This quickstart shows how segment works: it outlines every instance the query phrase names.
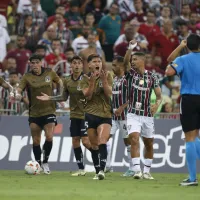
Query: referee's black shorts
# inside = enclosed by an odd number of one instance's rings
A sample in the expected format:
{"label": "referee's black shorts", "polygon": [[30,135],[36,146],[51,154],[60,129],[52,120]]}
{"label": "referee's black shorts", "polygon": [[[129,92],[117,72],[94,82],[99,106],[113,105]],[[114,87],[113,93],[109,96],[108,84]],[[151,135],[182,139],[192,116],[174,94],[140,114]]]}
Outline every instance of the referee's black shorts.
{"label": "referee's black shorts", "polygon": [[112,118],[105,118],[90,114],[86,113],[85,114],[85,121],[87,125],[87,129],[91,128],[96,129],[102,124],[110,124],[112,127]]}
{"label": "referee's black shorts", "polygon": [[198,129],[200,128],[200,95],[190,95],[186,94],[188,95],[182,95],[181,99],[180,108],[180,118],[182,127],[184,132],[188,132],[193,130]]}

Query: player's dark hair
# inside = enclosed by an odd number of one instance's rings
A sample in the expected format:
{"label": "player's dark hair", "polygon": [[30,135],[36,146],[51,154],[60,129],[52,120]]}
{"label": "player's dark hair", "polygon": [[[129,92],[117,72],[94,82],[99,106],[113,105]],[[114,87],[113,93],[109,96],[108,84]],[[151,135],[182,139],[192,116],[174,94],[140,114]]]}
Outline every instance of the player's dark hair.
{"label": "player's dark hair", "polygon": [[31,57],[29,59],[30,63],[32,60],[38,60],[42,61],[43,57],[37,54],[35,54],[31,55]]}
{"label": "player's dark hair", "polygon": [[72,47],[68,47],[64,52],[65,53],[70,51],[74,52],[74,49]]}
{"label": "player's dark hair", "polygon": [[141,57],[145,57],[145,53],[141,52],[135,52],[133,55]]}
{"label": "player's dark hair", "polygon": [[52,40],[52,44],[55,40],[56,42],[59,41],[61,43],[60,39],[56,38]]}
{"label": "player's dark hair", "polygon": [[44,49],[46,52],[46,46],[42,45],[37,45],[35,50],[42,49]]}
{"label": "player's dark hair", "polygon": [[23,34],[19,34],[18,33],[17,38],[20,37],[22,37],[26,39],[25,35]]}
{"label": "player's dark hair", "polygon": [[192,51],[196,51],[199,50],[200,46],[200,36],[196,34],[190,34],[187,39],[187,45],[188,49]]}
{"label": "player's dark hair", "polygon": [[87,61],[88,63],[94,59],[94,58],[98,58],[103,59],[97,54],[92,54],[88,56]]}
{"label": "player's dark hair", "polygon": [[113,60],[115,60],[120,63],[123,63],[124,61],[124,57],[120,56],[115,56]]}
{"label": "player's dark hair", "polygon": [[83,64],[83,59],[79,56],[75,55],[75,57],[74,55],[70,61],[71,62],[73,62],[73,60],[80,60]]}
{"label": "player's dark hair", "polygon": [[18,75],[18,72],[15,70],[11,70],[9,73],[9,75]]}

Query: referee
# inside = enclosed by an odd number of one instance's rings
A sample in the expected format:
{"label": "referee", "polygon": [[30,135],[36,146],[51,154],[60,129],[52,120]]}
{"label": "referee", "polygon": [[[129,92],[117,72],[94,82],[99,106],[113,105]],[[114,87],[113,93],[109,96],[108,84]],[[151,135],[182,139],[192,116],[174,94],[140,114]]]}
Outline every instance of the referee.
{"label": "referee", "polygon": [[[186,55],[178,57],[168,66],[165,72],[167,76],[171,76],[176,75],[180,76],[181,82],[181,94],[180,113],[180,117],[182,128],[185,134],[186,148],[186,157],[187,165],[189,173],[189,178],[184,180],[179,184],[182,186],[198,186],[196,171],[196,159],[200,157],[200,141],[198,137],[198,131],[200,127],[200,36],[194,34],[190,34],[187,39],[187,47],[190,51],[190,53]],[[177,47],[175,51],[179,51],[181,47]]]}

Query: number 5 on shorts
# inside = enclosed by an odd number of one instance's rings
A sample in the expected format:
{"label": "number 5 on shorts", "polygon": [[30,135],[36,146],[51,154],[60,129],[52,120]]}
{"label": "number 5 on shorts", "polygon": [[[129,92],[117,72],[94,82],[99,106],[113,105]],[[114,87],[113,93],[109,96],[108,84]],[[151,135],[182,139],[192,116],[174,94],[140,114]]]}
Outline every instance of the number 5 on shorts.
{"label": "number 5 on shorts", "polygon": [[86,131],[88,128],[88,123],[89,122],[85,121],[85,125]]}

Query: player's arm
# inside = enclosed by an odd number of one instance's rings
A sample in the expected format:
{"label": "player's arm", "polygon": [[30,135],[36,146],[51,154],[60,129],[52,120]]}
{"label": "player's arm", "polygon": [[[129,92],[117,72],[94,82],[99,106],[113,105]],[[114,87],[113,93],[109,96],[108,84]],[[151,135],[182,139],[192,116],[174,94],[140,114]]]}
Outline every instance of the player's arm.
{"label": "player's arm", "polygon": [[152,105],[151,106],[151,112],[153,116],[157,111],[162,102],[162,96],[161,89],[158,85],[158,87],[154,88],[154,90],[156,97],[156,103]]}
{"label": "player's arm", "polygon": [[106,97],[110,98],[112,95],[112,84],[113,80],[111,74],[104,70],[102,70],[100,74],[100,78],[101,78],[104,91],[104,93],[106,96]]}
{"label": "player's arm", "polygon": [[170,63],[176,59],[180,54],[180,52],[181,52],[183,48],[187,47],[187,41],[186,40],[182,40],[179,46],[171,53],[167,59],[168,63]]}
{"label": "player's arm", "polygon": [[129,46],[127,51],[126,52],[124,59],[125,72],[131,71],[130,70],[130,63],[131,55],[133,50],[137,45],[137,44],[136,40],[132,40],[129,42]]}
{"label": "player's arm", "polygon": [[15,99],[17,100],[21,100],[22,98],[22,92],[27,86],[27,82],[26,75],[24,75],[20,81],[19,86],[16,88],[15,93]]}
{"label": "player's arm", "polygon": [[126,102],[126,103],[122,105],[116,110],[114,114],[117,116],[121,116],[121,114],[128,105],[129,103],[129,101]]}
{"label": "player's arm", "polygon": [[82,91],[85,97],[89,100],[91,99],[95,88],[95,75],[93,74],[92,73],[90,77],[89,77],[86,75],[84,75],[84,79],[82,80],[80,85],[82,89]]}

